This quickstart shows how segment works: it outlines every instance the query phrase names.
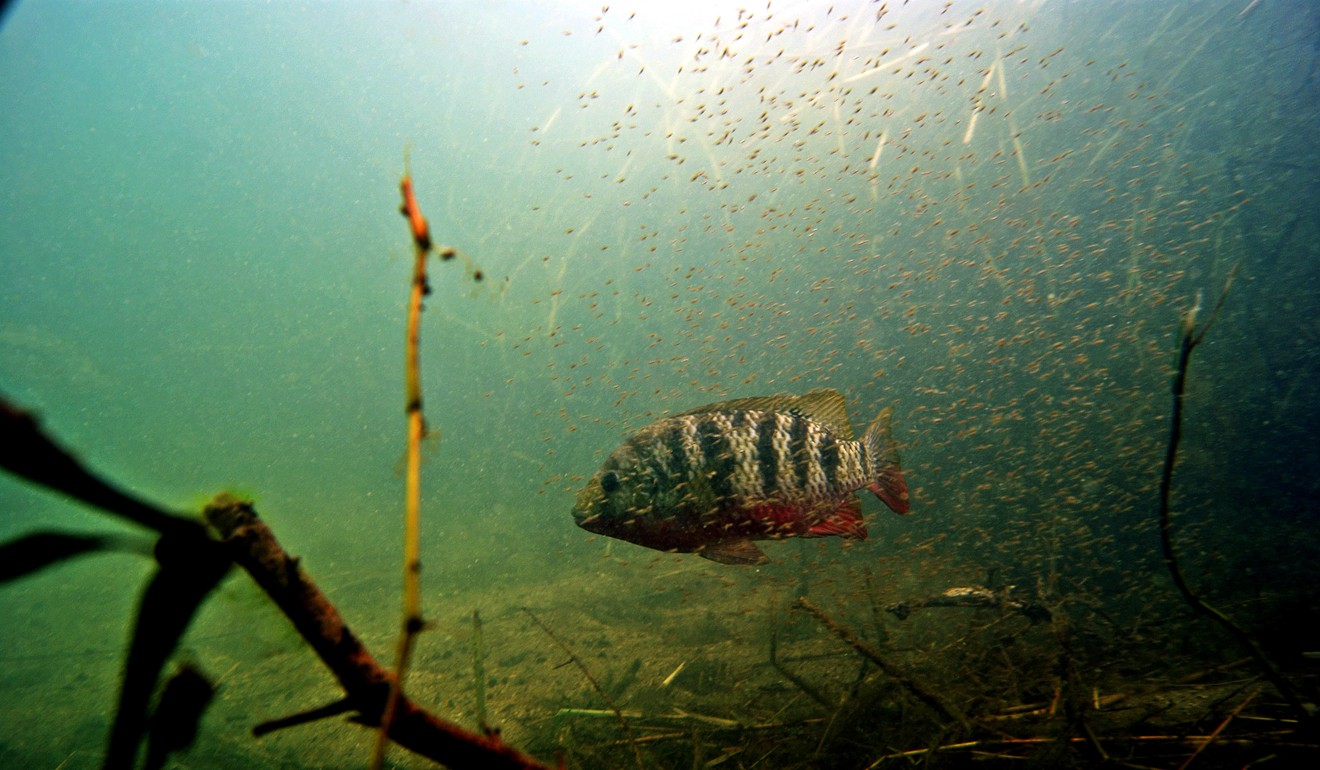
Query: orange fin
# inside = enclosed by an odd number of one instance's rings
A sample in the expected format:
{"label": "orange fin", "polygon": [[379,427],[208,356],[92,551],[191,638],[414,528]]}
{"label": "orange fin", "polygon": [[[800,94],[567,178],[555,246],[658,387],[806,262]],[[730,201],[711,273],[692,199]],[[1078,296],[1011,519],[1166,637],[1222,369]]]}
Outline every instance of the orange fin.
{"label": "orange fin", "polygon": [[894,468],[881,471],[876,482],[867,487],[895,513],[902,514],[908,513],[910,508],[910,500],[906,483],[900,469]]}
{"label": "orange fin", "polygon": [[709,545],[700,550],[698,554],[704,558],[724,564],[748,565],[766,564],[769,560],[761,550],[749,540],[741,540]]}
{"label": "orange fin", "polygon": [[866,527],[861,515],[860,502],[856,498],[852,498],[836,510],[825,516],[811,526],[802,536],[812,537],[840,536],[848,539],[865,540],[868,535]]}

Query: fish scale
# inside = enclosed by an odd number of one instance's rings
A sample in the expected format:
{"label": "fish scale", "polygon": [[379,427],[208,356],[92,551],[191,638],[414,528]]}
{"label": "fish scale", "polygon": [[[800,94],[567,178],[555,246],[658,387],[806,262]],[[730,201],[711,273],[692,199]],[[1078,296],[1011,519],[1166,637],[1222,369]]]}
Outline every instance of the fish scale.
{"label": "fish scale", "polygon": [[735,499],[748,500],[758,499],[763,496],[764,485],[760,476],[756,429],[759,413],[750,411],[727,413],[712,413],[709,418],[724,436],[731,459],[732,471],[730,475],[730,496]]}
{"label": "fish scale", "polygon": [[790,427],[794,417],[790,414],[774,414],[775,422],[774,435],[772,440],[774,451],[775,478],[774,485],[786,495],[791,494],[798,487],[796,468],[792,461],[792,451],[790,447],[791,438]]}

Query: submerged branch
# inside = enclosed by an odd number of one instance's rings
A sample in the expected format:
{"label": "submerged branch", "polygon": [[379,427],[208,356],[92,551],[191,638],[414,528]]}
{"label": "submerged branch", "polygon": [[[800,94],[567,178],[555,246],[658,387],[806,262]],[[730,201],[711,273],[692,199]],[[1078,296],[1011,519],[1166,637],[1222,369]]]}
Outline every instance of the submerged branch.
{"label": "submerged branch", "polygon": [[578,668],[594,689],[608,705],[618,720],[633,751],[639,770],[645,770],[645,765],[630,724],[622,711],[615,701],[606,691],[586,666],[567,644],[563,641],[528,607],[522,607],[523,612],[562,650],[569,656],[571,662]]}
{"label": "submerged branch", "polygon": [[775,616],[775,608],[772,601],[770,621],[769,660],[772,667],[812,699],[826,709],[836,708],[837,704],[832,703],[820,692],[790,670],[778,659],[778,635],[779,625]]}
{"label": "submerged branch", "polygon": [[966,725],[966,717],[913,677],[888,661],[846,627],[840,624],[805,597],[798,597],[797,604],[800,608],[808,612],[837,636],[897,681],[914,696],[933,710],[946,722]]}
{"label": "submerged branch", "polygon": [[1169,435],[1159,488],[1159,502],[1158,515],[1163,559],[1175,585],[1185,600],[1195,611],[1212,619],[1227,631],[1254,659],[1264,675],[1285,699],[1298,719],[1307,719],[1311,712],[1254,640],[1223,613],[1193,592],[1183,576],[1173,545],[1170,506],[1172,480],[1181,434],[1183,404],[1188,370],[1192,352],[1203,340],[1222,307],[1236,271],[1236,267],[1226,282],[1209,319],[1201,327],[1197,326],[1196,316],[1200,308],[1199,294],[1194,306],[1184,317],[1180,326],[1181,343],[1179,357],[1172,388],[1173,401]]}
{"label": "submerged branch", "polygon": [[402,620],[396,646],[395,669],[369,766],[373,770],[381,769],[388,742],[387,737],[403,687],[416,637],[425,626],[420,603],[420,550],[421,492],[420,488],[421,442],[426,432],[420,379],[420,321],[424,298],[429,292],[426,262],[432,248],[429,226],[416,201],[410,175],[406,173],[399,184],[403,201],[400,211],[408,221],[414,245],[414,269],[411,285],[406,327],[405,372],[405,410],[407,429],[405,487],[405,527],[403,569],[403,607]]}
{"label": "submerged branch", "polygon": [[0,397],[0,467],[23,479],[51,489],[161,534],[197,529],[198,524],[195,519],[165,510],[130,494],[102,479],[83,466],[73,455],[59,446],[41,430],[34,416]]}
{"label": "submerged branch", "polygon": [[[170,594],[187,593],[180,605],[193,604],[192,598],[209,592],[209,577],[232,562],[246,570],[282,611],[335,676],[361,722],[375,725],[380,720],[391,678],[354,635],[336,609],[277,542],[272,531],[257,516],[251,505],[223,495],[206,507],[206,518],[221,538],[218,542],[210,537],[200,520],[175,514],[124,493],[98,477],[44,434],[33,415],[0,398],[0,469],[158,532],[163,536],[156,555],[163,565],[142,601],[138,633],[144,647],[133,654],[146,655],[146,647],[165,642],[154,623],[142,622]],[[546,766],[502,743],[497,737],[476,734],[429,714],[405,698],[400,698],[397,716],[388,736],[405,749],[450,767],[547,770]],[[161,579],[167,569],[177,570],[180,563],[197,561],[195,547],[200,547],[209,563],[217,550],[225,557],[181,588]],[[181,606],[171,611],[175,626],[188,623]],[[140,734],[143,724],[138,716],[128,715],[129,729]]]}
{"label": "submerged branch", "polygon": [[149,549],[139,548],[115,535],[93,535],[56,531],[36,531],[0,544],[0,585],[38,572],[46,568],[82,555],[109,550],[139,550],[145,555],[149,554]]}
{"label": "submerged branch", "polygon": [[155,549],[158,568],[140,597],[138,611],[121,677],[119,701],[108,742],[103,766],[104,770],[131,770],[134,766],[148,723],[148,708],[164,668],[201,605],[228,572],[231,565],[220,544],[209,538],[199,526],[191,535],[162,535]]}
{"label": "submerged branch", "polygon": [[[341,684],[361,723],[378,724],[383,713],[392,678],[350,630],[339,613],[276,540],[270,529],[259,519],[250,504],[221,495],[206,508],[207,519],[219,533],[235,562],[245,569],[282,610]],[[480,735],[433,716],[400,693],[387,737],[406,749],[451,767],[486,768],[544,768],[540,763],[503,744],[497,736]]]}

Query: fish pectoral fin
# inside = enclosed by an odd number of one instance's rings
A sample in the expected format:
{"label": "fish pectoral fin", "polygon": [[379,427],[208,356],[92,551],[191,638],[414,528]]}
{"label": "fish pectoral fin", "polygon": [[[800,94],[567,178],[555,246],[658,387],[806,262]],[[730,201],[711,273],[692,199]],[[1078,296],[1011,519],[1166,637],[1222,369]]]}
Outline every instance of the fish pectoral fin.
{"label": "fish pectoral fin", "polygon": [[811,526],[802,536],[812,537],[840,536],[847,539],[864,540],[869,536],[861,514],[860,503],[857,499],[853,498],[831,513],[827,514]]}
{"label": "fish pectoral fin", "polygon": [[762,551],[750,540],[742,540],[708,545],[697,552],[701,557],[724,564],[747,565],[755,565],[767,563],[768,559]]}

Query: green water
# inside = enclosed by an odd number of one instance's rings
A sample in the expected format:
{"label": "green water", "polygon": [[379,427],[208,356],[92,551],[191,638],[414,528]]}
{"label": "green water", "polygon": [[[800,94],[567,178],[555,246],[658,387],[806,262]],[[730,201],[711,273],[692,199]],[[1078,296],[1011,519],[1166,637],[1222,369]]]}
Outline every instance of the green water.
{"label": "green water", "polygon": [[[388,661],[396,629],[402,508],[404,316],[412,254],[397,192],[406,157],[435,241],[458,248],[472,264],[434,263],[421,338],[426,421],[435,432],[424,467],[424,610],[434,625],[421,639],[411,693],[444,717],[475,727],[471,610],[484,617],[488,710],[511,743],[576,767],[636,766],[617,721],[555,713],[609,706],[518,607],[534,607],[634,717],[648,766],[865,767],[881,755],[937,741],[920,718],[881,739],[856,725],[899,724],[889,706],[856,700],[859,659],[789,603],[802,592],[963,703],[1049,701],[1057,676],[1051,631],[993,610],[929,610],[901,624],[881,607],[976,583],[1046,601],[1071,623],[1088,685],[1126,691],[1242,657],[1217,628],[1191,619],[1160,563],[1155,515],[1179,319],[1202,295],[1203,320],[1235,264],[1239,271],[1221,315],[1193,362],[1174,507],[1187,574],[1294,671],[1316,649],[1317,470],[1320,198],[1320,13],[1306,0],[1200,2],[782,3],[489,3],[19,2],[4,12],[0,48],[0,394],[39,413],[51,433],[102,474],[160,504],[193,511],[220,490],[246,494],[379,657]],[[837,387],[859,428],[890,404],[914,503],[908,518],[863,500],[871,539],[844,547],[835,539],[766,544],[771,566],[744,569],[597,539],[572,525],[572,496],[622,438],[660,415],[731,397]],[[0,766],[98,767],[136,596],[152,565],[130,554],[98,554],[0,587]],[[206,606],[182,652],[220,681],[220,694],[182,768],[364,766],[371,734],[337,720],[252,740],[251,725],[333,700],[334,684],[244,577],[235,574]],[[130,531],[115,521],[8,478],[0,478],[0,538],[40,529]],[[820,705],[768,665],[769,628],[787,624],[781,648],[827,696]],[[396,750],[397,767],[426,766]],[[718,719],[766,729],[739,733]]]}

